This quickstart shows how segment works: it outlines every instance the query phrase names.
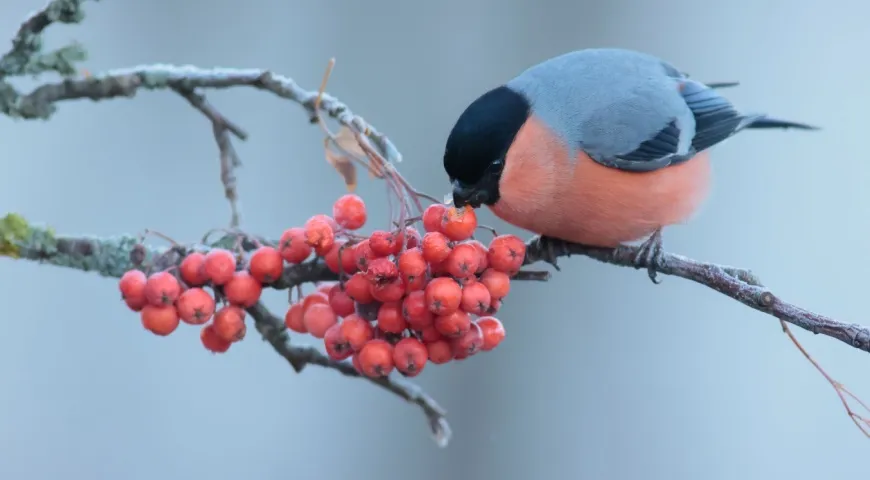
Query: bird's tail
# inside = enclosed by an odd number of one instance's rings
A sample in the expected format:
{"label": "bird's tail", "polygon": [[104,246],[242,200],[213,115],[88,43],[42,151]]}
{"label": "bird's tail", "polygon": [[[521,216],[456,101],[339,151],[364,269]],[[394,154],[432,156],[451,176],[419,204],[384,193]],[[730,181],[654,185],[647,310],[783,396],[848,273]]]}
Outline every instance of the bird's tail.
{"label": "bird's tail", "polygon": [[747,115],[745,118],[745,122],[742,128],[751,129],[772,129],[776,128],[789,129],[789,128],[803,130],[819,130],[820,127],[802,123],[779,119],[762,115]]}

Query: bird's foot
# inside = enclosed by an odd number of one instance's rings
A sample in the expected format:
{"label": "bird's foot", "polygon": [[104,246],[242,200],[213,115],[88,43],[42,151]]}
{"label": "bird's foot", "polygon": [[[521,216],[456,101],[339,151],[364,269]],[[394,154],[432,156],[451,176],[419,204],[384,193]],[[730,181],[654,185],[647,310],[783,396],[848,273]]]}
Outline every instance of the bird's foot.
{"label": "bird's foot", "polygon": [[540,255],[540,260],[552,265],[557,271],[561,271],[558,262],[558,258],[562,256],[570,256],[569,242],[557,238],[540,235],[533,240],[537,250],[542,253]]}
{"label": "bird's foot", "polygon": [[633,259],[633,264],[635,268],[640,269],[646,267],[650,280],[655,284],[662,283],[658,278],[658,271],[663,267],[664,251],[662,237],[662,229],[658,228],[649,238],[640,245]]}

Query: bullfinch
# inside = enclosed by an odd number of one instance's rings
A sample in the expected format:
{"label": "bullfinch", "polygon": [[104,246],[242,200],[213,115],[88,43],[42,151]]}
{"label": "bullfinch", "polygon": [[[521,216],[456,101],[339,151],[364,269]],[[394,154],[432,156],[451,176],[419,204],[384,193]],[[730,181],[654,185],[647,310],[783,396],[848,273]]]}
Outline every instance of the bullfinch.
{"label": "bullfinch", "polygon": [[662,257],[661,228],[688,220],[706,199],[710,181],[709,148],[745,129],[792,128],[815,131],[817,127],[739,111],[716,90],[737,85],[733,82],[703,84],[657,57],[627,49],[599,48],[569,52],[533,66],[506,83],[479,96],[461,113],[446,141],[442,164],[452,184],[452,196],[455,207],[487,205],[501,220],[538,234],[536,240],[548,255],[546,260],[558,269],[556,256],[567,253],[567,243],[613,248],[646,238],[634,259],[637,269],[646,264],[653,282]]}

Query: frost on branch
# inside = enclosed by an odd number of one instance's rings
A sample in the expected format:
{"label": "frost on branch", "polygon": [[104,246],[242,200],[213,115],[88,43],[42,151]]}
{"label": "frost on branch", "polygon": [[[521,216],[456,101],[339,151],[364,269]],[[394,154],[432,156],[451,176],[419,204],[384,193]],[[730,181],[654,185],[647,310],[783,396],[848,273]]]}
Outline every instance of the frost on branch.
{"label": "frost on branch", "polygon": [[[618,266],[646,268],[702,284],[778,320],[787,335],[833,387],[853,422],[870,436],[868,420],[851,409],[850,400],[866,408],[849,390],[829,376],[798,342],[786,324],[839,340],[870,353],[870,328],[843,322],[809,311],[779,298],[747,270],[694,260],[667,252],[652,266],[635,246],[609,249],[574,244],[548,245],[536,238],[524,243],[512,235],[499,236],[491,229],[477,224],[474,210],[457,211],[414,189],[395,167],[403,158],[389,139],[324,90],[335,63],[332,59],[318,91],[303,90],[293,79],[264,70],[165,65],[140,65],[91,75],[75,65],[85,57],[85,49],[76,44],[44,52],[41,33],[53,23],[79,23],[83,20],[82,0],[54,0],[22,22],[9,51],[0,58],[0,111],[15,119],[50,119],[61,102],[80,99],[103,100],[134,97],[140,89],[171,91],[205,116],[213,130],[220,166],[220,179],[231,208],[229,228],[207,233],[200,242],[182,244],[156,232],[109,238],[59,235],[11,213],[0,221],[0,255],[116,277],[123,301],[147,332],[167,336],[183,326],[200,329],[202,348],[215,354],[231,353],[233,344],[247,338],[250,325],[298,372],[312,364],[372,382],[422,409],[438,445],[447,446],[451,433],[443,410],[431,397],[403,377],[416,377],[431,365],[463,360],[493,349],[506,339],[504,325],[494,317],[517,280],[549,280],[549,272],[520,270],[521,266],[575,254]],[[204,90],[251,87],[299,104],[324,134],[325,161],[339,173],[351,193],[358,183],[357,167],[384,183],[393,201],[387,229],[360,234],[369,217],[362,199],[350,193],[338,199],[329,214],[314,215],[307,222],[266,238],[242,231],[235,169],[241,164],[231,139],[246,140],[250,135],[207,100]],[[45,83],[24,94],[7,82],[8,77],[59,72],[66,80]],[[288,291],[289,301],[283,316],[268,311],[258,299],[266,288]],[[290,342],[304,333],[323,343],[323,350]],[[490,230],[494,236],[487,246],[473,238],[481,230]],[[169,247],[156,248],[145,237],[169,241]],[[315,291],[302,295],[300,287],[308,282],[318,285]],[[325,124],[325,116],[341,124],[336,133]]]}

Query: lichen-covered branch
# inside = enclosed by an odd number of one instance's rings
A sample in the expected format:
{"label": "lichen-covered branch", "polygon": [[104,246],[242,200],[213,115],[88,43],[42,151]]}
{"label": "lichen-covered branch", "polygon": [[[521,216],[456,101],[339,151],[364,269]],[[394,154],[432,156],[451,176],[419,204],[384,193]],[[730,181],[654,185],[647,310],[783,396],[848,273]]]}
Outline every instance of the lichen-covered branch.
{"label": "lichen-covered branch", "polygon": [[[20,215],[8,214],[0,220],[0,255],[13,258],[35,261],[45,264],[95,273],[106,277],[117,278],[138,265],[147,265],[154,271],[164,270],[180,264],[185,252],[176,248],[143,247],[138,236],[125,235],[112,237],[72,236],[58,235],[50,228],[30,224]],[[420,407],[426,416],[434,439],[440,446],[446,446],[451,436],[451,431],[445,417],[446,411],[419,387],[394,375],[381,378],[363,377],[348,361],[335,361],[311,346],[292,344],[283,319],[269,311],[261,302],[248,310],[257,330],[279,355],[285,358],[296,372],[300,372],[308,365],[315,365],[334,370],[345,376],[363,378]],[[319,258],[302,264],[287,267],[278,288],[290,288],[307,283],[336,279]],[[188,248],[206,251],[211,247],[206,245],[196,245]]]}

